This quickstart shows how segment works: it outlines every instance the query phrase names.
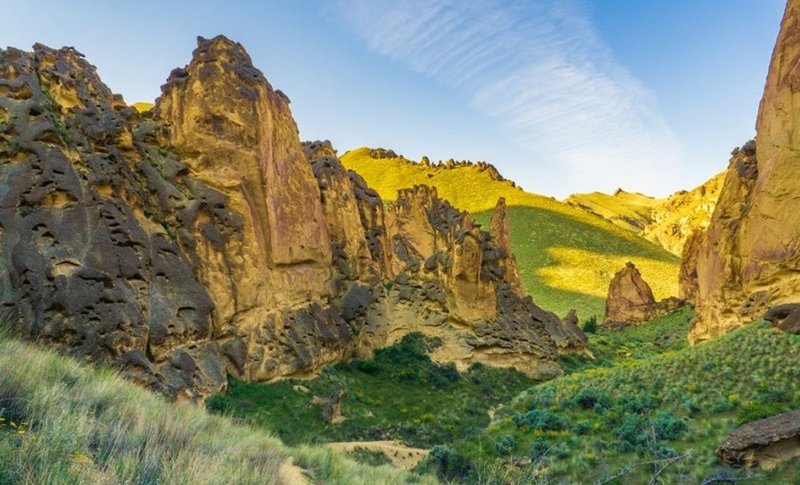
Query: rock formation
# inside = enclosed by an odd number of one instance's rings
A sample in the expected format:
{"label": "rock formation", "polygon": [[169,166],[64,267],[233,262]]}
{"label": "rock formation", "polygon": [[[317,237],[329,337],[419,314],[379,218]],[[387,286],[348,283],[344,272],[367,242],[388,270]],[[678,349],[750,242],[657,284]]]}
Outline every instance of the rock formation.
{"label": "rock formation", "polygon": [[764,319],[772,324],[781,331],[794,334],[800,334],[800,303],[788,303],[775,306],[765,314]]}
{"label": "rock formation", "polygon": [[[438,198],[435,189],[420,186],[403,192],[389,207],[355,173],[344,170],[329,142],[301,144],[286,96],[271,87],[240,44],[221,37],[200,40],[188,66],[172,71],[154,108],[142,114],[128,107],[101,82],[94,69],[77,51],[35,45],[33,54],[14,49],[0,50],[0,265],[0,299],[16,334],[50,344],[89,361],[116,365],[133,378],[168,395],[197,399],[225,388],[228,374],[251,380],[311,375],[329,363],[364,355],[415,330],[442,337],[441,358],[463,365],[478,361],[491,365],[512,366],[542,379],[559,374],[558,349],[581,348],[581,335],[523,295],[509,247],[499,245],[466,214]],[[497,239],[508,235],[499,219]]]}
{"label": "rock formation", "polygon": [[505,272],[505,278],[513,290],[520,294],[524,293],[523,285],[518,265],[512,251],[510,240],[510,230],[508,210],[505,199],[501,196],[498,200],[490,222],[490,233],[493,241],[496,246],[505,253],[504,263],[502,266]]}
{"label": "rock formation", "polygon": [[721,192],[725,175],[723,171],[692,190],[676,192],[652,209],[651,220],[644,228],[641,233],[643,237],[663,247],[675,255],[682,256],[686,246],[694,233],[705,230],[710,223],[711,217]]}
{"label": "rock formation", "polygon": [[797,133],[800,128],[800,113],[798,109],[800,65],[800,0],[788,0],[771,62],[756,124],[757,139],[734,152],[719,202],[699,253],[697,264],[698,285],[697,312],[690,333],[690,341],[697,342],[713,338],[755,320],[768,308],[778,304],[796,301],[800,288],[800,227],[798,220],[800,200],[796,195],[800,189],[800,142]]}
{"label": "rock formation", "polygon": [[700,230],[695,230],[685,242],[681,256],[681,264],[679,274],[679,297],[689,302],[695,303],[697,297],[698,289],[697,260],[704,236],[704,231]]}
{"label": "rock formation", "polygon": [[611,327],[617,327],[641,323],[666,313],[681,305],[682,301],[674,297],[660,301],[656,301],[649,285],[645,282],[640,273],[633,263],[628,262],[625,268],[616,273],[610,284],[606,301],[606,307],[604,325]]}
{"label": "rock formation", "polygon": [[560,353],[580,353],[594,359],[593,355],[588,349],[588,339],[586,334],[581,329],[578,324],[578,316],[576,310],[572,309],[565,316],[558,327],[554,326],[548,330],[556,345]]}
{"label": "rock formation", "polygon": [[716,452],[724,464],[731,466],[751,468],[757,466],[767,469],[772,469],[780,463],[800,455],[800,409],[790,412],[751,422],[743,425],[732,432],[719,447]]}

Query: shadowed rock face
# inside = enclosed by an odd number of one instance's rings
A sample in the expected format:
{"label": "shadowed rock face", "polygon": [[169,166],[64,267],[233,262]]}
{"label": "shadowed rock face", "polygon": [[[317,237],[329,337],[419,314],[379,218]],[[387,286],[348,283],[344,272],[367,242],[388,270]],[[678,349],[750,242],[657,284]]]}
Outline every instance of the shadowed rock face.
{"label": "shadowed rock face", "polygon": [[505,273],[505,278],[509,283],[513,290],[520,294],[524,293],[522,281],[517,263],[512,251],[510,241],[510,226],[508,210],[505,199],[501,196],[498,200],[490,222],[490,232],[493,241],[497,247],[506,253],[506,260],[503,266]]}
{"label": "shadowed rock face", "polygon": [[713,338],[758,318],[770,306],[794,300],[800,291],[800,225],[797,218],[800,213],[800,157],[799,153],[800,105],[800,0],[789,0],[785,12],[771,62],[756,124],[757,139],[734,153],[726,178],[722,193],[698,257],[697,270],[699,287],[696,318],[690,333],[690,340],[696,342]]}
{"label": "shadowed rock face", "polygon": [[683,302],[676,298],[670,298],[657,302],[649,285],[645,282],[640,273],[633,263],[628,262],[625,268],[616,273],[610,284],[607,298],[604,325],[615,327],[641,323],[666,313],[680,306]]}
{"label": "shadowed rock face", "polygon": [[750,468],[756,466],[768,469],[772,469],[780,463],[800,455],[800,409],[791,412],[751,422],[741,426],[732,432],[719,447],[716,452],[724,464],[732,466]]}
{"label": "shadowed rock face", "polygon": [[698,289],[697,262],[699,253],[703,240],[705,234],[703,230],[695,230],[687,239],[682,251],[679,275],[679,297],[687,301],[694,303],[697,297]]}
{"label": "shadowed rock face", "polygon": [[414,330],[443,338],[439,360],[515,367],[541,379],[559,374],[558,350],[578,348],[586,342],[554,315],[540,309],[521,293],[509,248],[501,243],[508,224],[499,219],[495,239],[426,186],[402,191],[396,203],[387,207],[357,174],[343,169],[329,142],[301,144],[284,94],[273,90],[240,45],[221,37],[200,40],[189,65],[172,72],[154,109],[142,115],[129,108],[100,81],[93,67],[72,49],[53,50],[37,44],[32,54],[12,49],[0,51],[0,213],[0,300],[17,334],[48,343],[89,361],[115,364],[133,378],[168,395],[197,399],[225,388],[227,374],[254,381],[313,374],[329,363],[368,354]]}

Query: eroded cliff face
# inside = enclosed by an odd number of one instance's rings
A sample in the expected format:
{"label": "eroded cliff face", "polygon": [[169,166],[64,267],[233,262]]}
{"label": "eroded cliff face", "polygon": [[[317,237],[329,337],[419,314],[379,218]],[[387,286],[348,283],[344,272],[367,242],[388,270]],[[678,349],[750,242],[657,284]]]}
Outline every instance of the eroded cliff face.
{"label": "eroded cliff face", "polygon": [[372,352],[414,330],[443,338],[439,360],[515,367],[543,379],[558,374],[557,353],[585,348],[585,336],[574,326],[539,308],[522,294],[508,242],[507,215],[497,220],[490,235],[426,186],[407,190],[388,208],[357,174],[344,170],[329,142],[301,143],[285,95],[273,90],[240,45],[219,37],[199,40],[190,64],[172,72],[153,110],[141,114],[128,107],[101,82],[92,66],[77,51],[36,46],[32,54],[10,48],[0,53],[0,294],[10,325],[19,335],[49,343],[86,360],[116,365],[136,380],[170,395],[196,399],[224,389],[229,374],[253,381],[314,374],[327,364]]}
{"label": "eroded cliff face", "polygon": [[676,192],[660,204],[653,208],[651,214],[652,220],[642,231],[642,236],[647,239],[660,245],[675,255],[681,256],[693,233],[705,230],[710,223],[711,217],[720,195],[725,174],[721,172],[692,190]]}
{"label": "eroded cliff face", "polygon": [[716,337],[762,316],[767,307],[796,300],[800,291],[800,200],[797,196],[800,186],[800,145],[797,134],[800,127],[800,53],[800,0],[790,0],[787,5],[771,63],[756,125],[757,139],[734,152],[719,202],[699,252],[697,263],[698,290],[696,318],[690,332],[690,341],[697,342]]}

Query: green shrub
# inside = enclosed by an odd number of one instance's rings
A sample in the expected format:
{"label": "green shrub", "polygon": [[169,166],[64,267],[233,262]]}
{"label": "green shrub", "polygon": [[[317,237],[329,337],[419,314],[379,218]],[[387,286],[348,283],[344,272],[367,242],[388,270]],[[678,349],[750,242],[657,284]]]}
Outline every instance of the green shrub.
{"label": "green shrub", "polygon": [[577,435],[587,435],[591,433],[593,428],[591,423],[587,421],[582,421],[575,423],[572,427],[573,432]]}
{"label": "green shrub", "polygon": [[535,461],[542,461],[547,458],[554,459],[562,459],[568,457],[568,451],[565,443],[551,440],[544,436],[537,436],[531,443],[531,452],[530,457]]}
{"label": "green shrub", "polygon": [[637,414],[645,414],[657,408],[660,402],[655,397],[648,395],[644,396],[640,396],[624,397],[618,401],[619,404],[625,412]]}
{"label": "green shrub", "polygon": [[658,413],[652,423],[657,439],[664,440],[673,440],[678,439],[684,435],[688,430],[688,426],[685,421],[679,418],[667,411],[663,411]]}
{"label": "green shrub", "polygon": [[592,314],[592,316],[582,323],[581,327],[584,332],[588,334],[592,334],[596,333],[598,329],[598,325],[596,316]]}
{"label": "green shrub", "polygon": [[514,452],[517,446],[517,442],[513,435],[508,434],[503,436],[495,442],[495,448],[498,453],[502,455],[510,454]]}
{"label": "green shrub", "polygon": [[722,398],[715,402],[715,403],[711,408],[711,412],[714,414],[720,414],[728,412],[734,410],[736,407],[735,403],[726,398]]}
{"label": "green shrub", "polygon": [[586,388],[581,390],[572,398],[572,404],[582,409],[589,409],[602,410],[611,406],[611,399],[608,393],[592,388]]}
{"label": "green shrub", "polygon": [[682,403],[682,407],[690,416],[694,416],[701,412],[702,409],[696,399],[690,398],[685,398]]}
{"label": "green shrub", "polygon": [[620,425],[613,429],[612,433],[617,439],[616,446],[620,451],[627,452],[643,452],[646,448],[649,438],[649,421],[646,417],[636,414],[631,414],[623,417]]}
{"label": "green shrub", "polygon": [[465,479],[474,468],[474,463],[468,458],[459,454],[451,448],[444,445],[436,445],[431,450],[427,458],[420,466],[420,470],[424,473],[434,473],[439,479],[447,481],[459,481]]}
{"label": "green shrub", "polygon": [[551,431],[565,430],[569,424],[560,415],[550,411],[545,410],[533,409],[524,414],[517,414],[512,418],[517,427],[527,427],[534,430]]}

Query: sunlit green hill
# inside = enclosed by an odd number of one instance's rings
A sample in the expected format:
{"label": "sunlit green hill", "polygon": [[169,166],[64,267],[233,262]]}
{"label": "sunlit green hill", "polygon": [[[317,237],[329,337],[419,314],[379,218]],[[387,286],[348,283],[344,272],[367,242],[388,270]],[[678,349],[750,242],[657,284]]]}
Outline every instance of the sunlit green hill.
{"label": "sunlit green hill", "polygon": [[487,227],[498,197],[504,197],[510,207],[512,246],[518,260],[527,290],[541,307],[563,314],[571,308],[576,308],[583,319],[593,314],[602,315],[608,285],[615,272],[622,268],[627,261],[633,261],[651,286],[657,299],[677,294],[678,258],[634,233],[587,212],[551,198],[527,192],[502,179],[490,165],[450,163],[450,167],[415,163],[388,151],[360,148],[346,153],[340,158],[345,166],[356,171],[387,201],[395,200],[398,189],[420,184],[435,186],[440,196],[459,208],[470,212]]}
{"label": "sunlit green hill", "polygon": [[653,209],[663,203],[665,199],[657,199],[638,193],[634,193],[618,190],[613,195],[597,192],[574,194],[564,200],[567,204],[575,206],[609,220],[619,226],[638,233],[651,223]]}

